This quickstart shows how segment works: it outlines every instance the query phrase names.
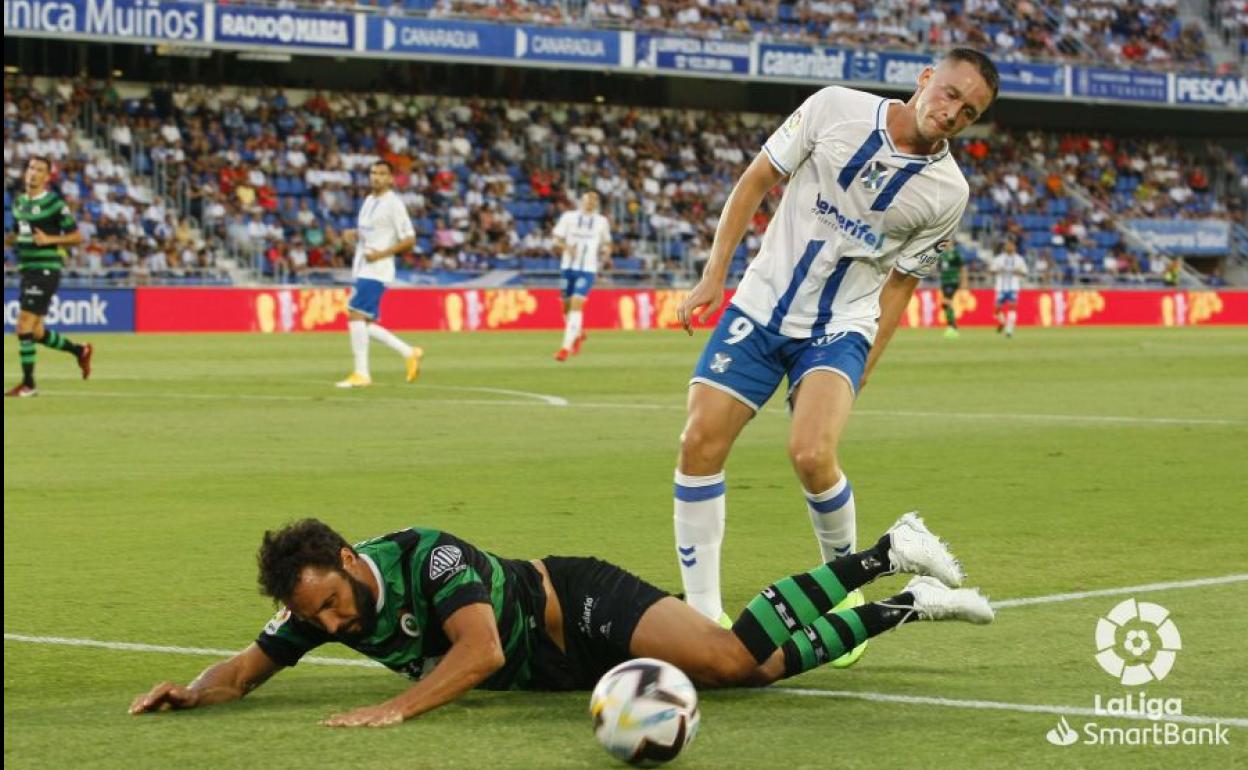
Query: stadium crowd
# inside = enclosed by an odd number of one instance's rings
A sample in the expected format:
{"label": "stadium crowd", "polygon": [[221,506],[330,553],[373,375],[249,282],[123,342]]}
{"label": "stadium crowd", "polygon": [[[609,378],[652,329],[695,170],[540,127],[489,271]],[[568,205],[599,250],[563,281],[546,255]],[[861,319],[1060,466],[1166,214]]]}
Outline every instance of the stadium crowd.
{"label": "stadium crowd", "polygon": [[[1180,21],[1178,0],[1083,0],[1074,3],[1051,0],[847,0],[583,0],[556,2],[549,0],[369,0],[390,14],[417,13],[437,18],[460,17],[553,24],[625,27],[644,32],[670,32],[708,37],[908,50],[939,50],[963,44],[976,47],[1002,59],[1053,61],[1163,69],[1212,70],[1202,27]],[[1210,20],[1213,28],[1242,40],[1245,33],[1219,18]],[[1241,6],[1240,0],[1219,0]]]}
{"label": "stadium crowd", "polygon": [[[506,269],[553,275],[558,265],[549,229],[579,190],[596,189],[607,203],[616,242],[613,267],[619,274],[685,273],[706,258],[721,208],[735,181],[781,116],[641,109],[598,105],[276,90],[149,87],[145,92],[103,83],[58,81],[43,92],[26,79],[9,78],[5,90],[6,205],[19,189],[23,159],[45,154],[56,160],[57,184],[76,210],[88,244],[76,252],[72,269],[91,275],[126,274],[138,277],[217,276],[230,266],[257,266],[265,274],[297,280],[347,265],[350,253],[340,233],[352,226],[367,186],[368,165],[379,156],[393,165],[399,191],[415,222],[419,242],[402,267],[425,273]],[[973,269],[1008,236],[1037,264],[1037,277],[1054,281],[1158,280],[1165,266],[1122,240],[1117,220],[1133,217],[1221,217],[1243,221],[1248,193],[1248,156],[1218,155],[1215,148],[1181,148],[1172,141],[997,131],[959,141],[955,151],[975,192],[966,218]],[[775,190],[758,213],[733,263],[738,274],[756,249],[779,194]],[[86,115],[98,125],[96,148],[68,128]],[[151,192],[154,187],[180,191],[183,210]]]}

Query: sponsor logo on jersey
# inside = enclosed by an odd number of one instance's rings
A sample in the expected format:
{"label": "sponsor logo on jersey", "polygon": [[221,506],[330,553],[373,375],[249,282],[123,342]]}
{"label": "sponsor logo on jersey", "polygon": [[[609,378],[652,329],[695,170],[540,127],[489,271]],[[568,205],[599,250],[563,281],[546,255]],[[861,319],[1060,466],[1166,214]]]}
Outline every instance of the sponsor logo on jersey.
{"label": "sponsor logo on jersey", "polygon": [[291,615],[290,610],[283,605],[277,612],[266,624],[263,631],[268,635],[276,635],[281,627],[287,622]]}
{"label": "sponsor logo on jersey", "polygon": [[802,120],[802,113],[800,109],[793,113],[785,123],[782,129],[785,138],[792,138],[797,131]]}
{"label": "sponsor logo on jersey", "polygon": [[710,365],[710,369],[715,373],[722,374],[727,371],[732,362],[732,357],[720,352],[716,352]]}
{"label": "sponsor logo on jersey", "polygon": [[871,192],[877,192],[883,187],[886,179],[890,173],[888,168],[883,162],[876,160],[872,160],[864,169],[859,176],[859,179],[865,189]]}
{"label": "sponsor logo on jersey", "polygon": [[448,573],[457,572],[467,567],[461,564],[462,552],[456,545],[442,545],[434,549],[430,557],[428,574],[431,580],[436,580]]}
{"label": "sponsor logo on jersey", "polygon": [[412,613],[405,612],[400,615],[399,624],[400,630],[406,635],[413,638],[420,638],[421,632],[419,624],[416,617]]}
{"label": "sponsor logo on jersey", "polygon": [[886,236],[872,232],[872,225],[864,220],[844,215],[831,200],[823,198],[821,193],[817,192],[815,202],[811,209],[811,213],[815,214],[820,222],[827,226],[841,231],[848,236],[860,241],[877,251],[882,251]]}

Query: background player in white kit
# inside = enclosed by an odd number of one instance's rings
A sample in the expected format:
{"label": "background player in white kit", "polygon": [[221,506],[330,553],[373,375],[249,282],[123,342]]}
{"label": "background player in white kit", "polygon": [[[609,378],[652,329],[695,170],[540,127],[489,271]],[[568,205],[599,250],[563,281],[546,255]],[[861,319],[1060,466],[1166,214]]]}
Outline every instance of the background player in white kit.
{"label": "background player in white kit", "polygon": [[582,195],[577,210],[564,212],[554,227],[553,234],[556,247],[561,254],[561,288],[565,321],[565,331],[561,347],[555,355],[557,361],[565,361],[569,356],[578,354],[585,337],[583,330],[583,308],[599,267],[599,260],[608,260],[610,253],[611,241],[610,226],[606,217],[599,213],[600,201],[597,192],[588,192]]}
{"label": "background player in white kit", "polygon": [[[791,424],[788,452],[805,492],[808,510],[825,562],[856,550],[853,490],[838,464],[838,442],[856,395],[890,339],[920,279],[937,264],[940,253],[950,247],[968,199],[968,185],[949,152],[948,139],[976,121],[995,99],[999,80],[994,64],[978,51],[957,48],[919,75],[917,92],[905,103],[842,87],[828,87],[814,94],[776,130],[739,180],[723,210],[704,275],[677,311],[688,332],[695,312],[703,322],[721,306],[732,255],[765,194],[788,176],[786,190],[757,254],[699,360],[688,393],[688,417],[681,439],[674,495],[677,550],[687,600],[702,613],[725,622],[718,578],[725,518],[724,463],[736,437],[787,374]],[[862,653],[861,646],[836,662],[851,665]],[[771,601],[781,605],[792,599],[777,594]],[[846,604],[863,602],[859,591]]]}
{"label": "background player in white kit", "polygon": [[1021,287],[1021,280],[1029,275],[1029,268],[1025,259],[1018,251],[1014,240],[1008,238],[1004,244],[1003,251],[994,257],[989,270],[994,274],[995,302],[995,313],[998,324],[997,329],[998,333],[1004,331],[1007,337],[1012,337],[1016,324],[1018,294]]}
{"label": "background player in white kit", "polygon": [[343,235],[348,244],[356,244],[352,270],[354,286],[348,305],[348,327],[355,368],[347,378],[337,383],[339,389],[371,386],[369,359],[369,338],[378,340],[397,352],[405,361],[407,382],[413,382],[418,376],[423,349],[409,345],[379,324],[381,299],[387,286],[395,277],[395,256],[411,249],[415,243],[414,229],[405,205],[393,189],[392,169],[386,161],[376,161],[370,168],[370,194],[362,204],[358,217],[358,229],[344,231]]}

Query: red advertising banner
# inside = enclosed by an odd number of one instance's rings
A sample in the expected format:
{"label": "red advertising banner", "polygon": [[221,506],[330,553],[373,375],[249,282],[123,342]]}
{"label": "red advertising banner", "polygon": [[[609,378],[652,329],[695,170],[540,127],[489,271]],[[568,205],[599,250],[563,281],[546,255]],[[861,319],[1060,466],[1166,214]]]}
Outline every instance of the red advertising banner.
{"label": "red advertising banner", "polygon": [[[1132,325],[1171,326],[1200,325],[1248,325],[1248,291],[1128,290],[1059,289],[1021,291],[1016,305],[1018,326]],[[994,291],[977,289],[958,292],[953,298],[955,315],[961,326],[995,326]],[[911,327],[943,327],[945,322],[939,289],[921,288],[914,294],[901,323]]]}
{"label": "red advertising banner", "polygon": [[[145,287],[136,290],[135,327],[138,332],[285,332],[345,330],[350,289],[343,287],[203,288]],[[1199,324],[1248,325],[1248,291],[1122,291],[1053,289],[1022,291],[1017,306],[1019,326],[1128,325],[1178,326]],[[401,289],[388,290],[382,302],[381,322],[395,330],[479,331],[513,329],[546,330],[562,328],[561,298],[556,289],[499,288],[495,289]],[[639,329],[678,328],[676,309],[687,294],[685,290],[625,289],[594,290],[585,308],[585,327],[592,329]],[[953,300],[960,325],[983,326],[995,324],[992,292],[988,290],[960,291]],[[944,324],[939,290],[923,288],[916,292],[901,323],[909,327],[938,327]]]}

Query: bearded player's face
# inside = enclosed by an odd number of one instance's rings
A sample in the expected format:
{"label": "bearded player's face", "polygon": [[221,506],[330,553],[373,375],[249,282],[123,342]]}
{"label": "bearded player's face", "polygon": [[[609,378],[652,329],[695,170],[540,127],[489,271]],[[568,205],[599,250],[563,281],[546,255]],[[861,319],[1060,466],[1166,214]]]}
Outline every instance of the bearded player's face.
{"label": "bearded player's face", "polygon": [[376,624],[375,599],[367,586],[344,570],[305,567],[288,603],[289,608],[296,616],[321,628],[332,635],[348,641],[365,637],[372,633]]}

